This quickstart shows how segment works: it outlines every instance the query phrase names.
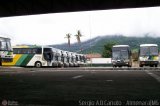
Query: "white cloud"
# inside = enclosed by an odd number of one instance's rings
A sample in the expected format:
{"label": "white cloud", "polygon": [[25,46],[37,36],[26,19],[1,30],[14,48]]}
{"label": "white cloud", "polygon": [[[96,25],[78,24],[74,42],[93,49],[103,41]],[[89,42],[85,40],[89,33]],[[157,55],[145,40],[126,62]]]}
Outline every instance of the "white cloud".
{"label": "white cloud", "polygon": [[[81,31],[84,36],[82,37],[82,41],[101,35],[116,34],[123,34],[127,36],[141,35],[145,33],[152,32],[150,33],[160,34],[160,20],[159,22],[160,17],[159,10],[160,12],[160,7],[151,7],[149,8],[142,8],[126,9],[110,10],[96,11],[78,12],[64,13],[44,14],[38,15],[22,16],[14,17],[0,18],[0,34],[4,36],[10,37],[12,40],[13,45],[18,44],[32,44],[45,45],[54,44],[67,43],[67,39],[64,38],[66,33],[71,33],[72,35],[76,35],[77,30],[81,30]],[[72,36],[71,41],[71,43],[77,42],[75,36]]]}

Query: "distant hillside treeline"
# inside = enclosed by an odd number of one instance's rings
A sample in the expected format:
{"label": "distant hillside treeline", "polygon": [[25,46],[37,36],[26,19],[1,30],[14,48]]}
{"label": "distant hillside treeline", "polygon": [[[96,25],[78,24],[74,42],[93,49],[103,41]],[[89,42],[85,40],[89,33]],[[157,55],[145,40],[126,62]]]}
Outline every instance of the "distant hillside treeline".
{"label": "distant hillside treeline", "polygon": [[159,45],[160,47],[160,37],[153,37],[149,36],[139,37],[128,37],[120,35],[118,36],[113,36],[109,35],[111,36],[99,36],[95,38],[85,41],[80,44],[76,43],[75,44],[71,44],[71,46],[70,48],[66,42],[66,44],[56,45],[51,45],[49,46],[55,47],[60,49],[65,50],[76,52],[80,51],[81,50],[83,51],[80,53],[102,53],[103,48],[106,43],[112,42],[116,42],[118,44],[126,45],[130,45],[132,50],[133,51],[137,51],[137,48],[138,50],[140,44],[147,43],[154,43]]}

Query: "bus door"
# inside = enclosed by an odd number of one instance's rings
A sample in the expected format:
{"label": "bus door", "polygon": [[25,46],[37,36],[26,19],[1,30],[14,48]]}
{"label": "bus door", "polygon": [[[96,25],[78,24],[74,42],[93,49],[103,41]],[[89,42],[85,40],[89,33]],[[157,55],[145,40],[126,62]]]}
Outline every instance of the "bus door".
{"label": "bus door", "polygon": [[50,48],[44,48],[44,54],[43,52],[44,58],[47,62],[47,66],[52,66],[53,54],[52,49]]}

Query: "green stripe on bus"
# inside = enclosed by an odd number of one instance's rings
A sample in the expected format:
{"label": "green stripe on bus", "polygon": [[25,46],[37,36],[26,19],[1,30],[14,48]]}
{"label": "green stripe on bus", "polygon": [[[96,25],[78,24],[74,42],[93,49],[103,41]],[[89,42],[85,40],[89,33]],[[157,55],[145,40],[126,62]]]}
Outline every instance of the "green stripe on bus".
{"label": "green stripe on bus", "polygon": [[16,63],[17,66],[21,66],[22,62],[25,60],[28,55],[29,54],[22,54],[22,55]]}
{"label": "green stripe on bus", "polygon": [[27,65],[34,55],[35,54],[28,54],[28,55],[25,59],[21,64],[21,66],[27,66]]}

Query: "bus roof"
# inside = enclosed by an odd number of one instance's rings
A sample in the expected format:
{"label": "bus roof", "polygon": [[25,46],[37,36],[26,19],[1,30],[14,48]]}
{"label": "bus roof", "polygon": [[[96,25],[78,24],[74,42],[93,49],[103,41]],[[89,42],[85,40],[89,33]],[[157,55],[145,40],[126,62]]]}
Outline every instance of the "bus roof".
{"label": "bus roof", "polygon": [[19,45],[11,47],[14,48],[43,48],[41,47],[46,48],[51,48],[53,47],[45,46],[33,45]]}
{"label": "bus roof", "polygon": [[0,40],[10,40],[10,38],[2,37],[0,37]]}
{"label": "bus roof", "polygon": [[129,45],[115,45],[112,47],[129,47]]}
{"label": "bus roof", "polygon": [[159,46],[156,44],[141,44],[140,47],[151,46]]}

